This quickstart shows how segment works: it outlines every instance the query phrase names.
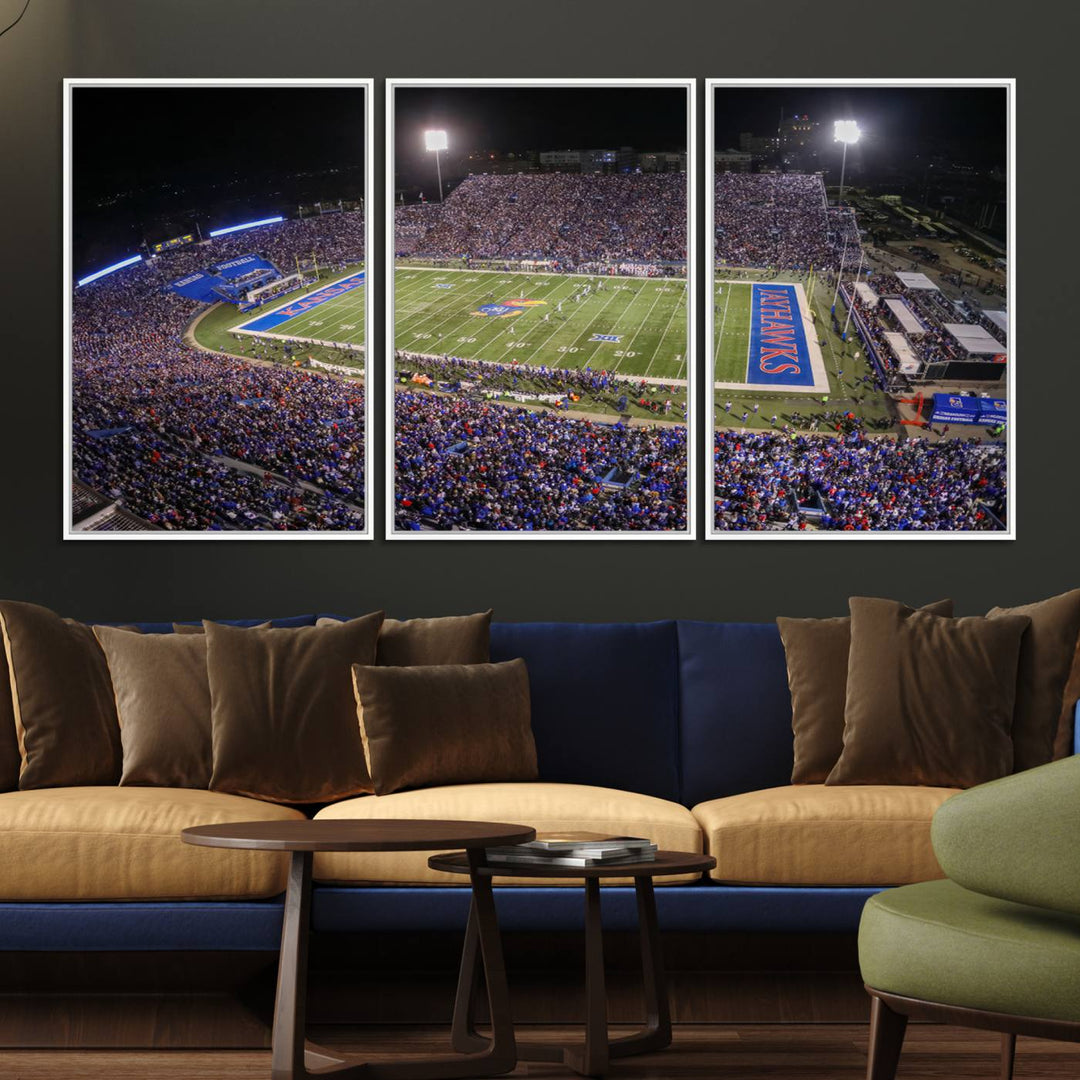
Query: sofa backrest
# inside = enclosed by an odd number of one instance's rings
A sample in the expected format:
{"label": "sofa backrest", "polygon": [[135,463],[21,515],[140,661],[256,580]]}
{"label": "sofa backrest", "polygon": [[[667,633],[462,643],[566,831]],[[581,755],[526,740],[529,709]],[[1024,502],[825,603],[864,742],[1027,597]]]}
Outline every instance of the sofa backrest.
{"label": "sofa backrest", "polygon": [[678,664],[676,623],[668,622],[605,624],[542,623],[492,623],[491,658],[494,663],[520,657],[526,661],[530,681],[533,729],[537,747],[540,777],[544,780],[612,787],[677,801],[680,797],[678,751]]}
{"label": "sofa backrest", "polygon": [[[269,620],[264,618],[238,619],[228,619],[214,620],[225,625],[242,627],[246,628],[259,625],[270,620],[272,627],[283,628],[315,625],[316,615],[305,615],[276,618]],[[141,622],[137,623],[118,624],[114,623],[105,625],[125,625],[134,626],[144,634],[157,633],[171,633],[173,629],[173,622]],[[187,625],[201,625],[200,621],[192,620],[181,620]]]}
{"label": "sofa backrest", "polygon": [[[645,623],[492,623],[491,656],[493,663],[523,657],[528,667],[540,776],[543,780],[619,788],[693,805],[709,799],[789,783],[793,760],[790,698],[783,647],[775,624],[664,621]],[[274,627],[313,625],[316,615],[273,619]],[[145,633],[171,632],[172,623],[134,623]],[[255,618],[222,622],[249,627],[265,620]]]}
{"label": "sofa backrest", "polygon": [[776,624],[724,623],[681,621],[677,623],[679,653],[681,801],[688,805],[732,794],[789,784],[793,762],[792,710],[783,645]]}

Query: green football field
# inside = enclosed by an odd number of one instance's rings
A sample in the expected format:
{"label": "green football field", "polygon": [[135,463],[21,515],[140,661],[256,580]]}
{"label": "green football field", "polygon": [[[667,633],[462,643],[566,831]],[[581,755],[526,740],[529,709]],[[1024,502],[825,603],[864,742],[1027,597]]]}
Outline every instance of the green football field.
{"label": "green football field", "polygon": [[714,299],[715,361],[715,380],[721,382],[742,383],[747,381],[747,364],[751,316],[752,283],[747,281],[732,282],[725,281],[716,283]]}
{"label": "green football field", "polygon": [[395,345],[398,349],[470,359],[572,368],[590,367],[630,375],[673,380],[686,378],[687,292],[684,279],[650,279],[436,269],[401,266],[395,275]]}

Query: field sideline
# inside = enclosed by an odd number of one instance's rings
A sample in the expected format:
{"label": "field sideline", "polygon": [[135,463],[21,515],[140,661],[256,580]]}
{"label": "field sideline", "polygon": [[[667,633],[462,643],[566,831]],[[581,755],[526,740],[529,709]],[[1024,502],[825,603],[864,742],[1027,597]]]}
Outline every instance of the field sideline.
{"label": "field sideline", "polygon": [[[395,270],[395,345],[397,349],[496,362],[521,363],[566,368],[590,367],[626,375],[668,379],[675,383],[686,381],[687,293],[684,279],[619,277],[436,269],[402,266]],[[592,291],[577,302],[572,299],[588,285]]]}

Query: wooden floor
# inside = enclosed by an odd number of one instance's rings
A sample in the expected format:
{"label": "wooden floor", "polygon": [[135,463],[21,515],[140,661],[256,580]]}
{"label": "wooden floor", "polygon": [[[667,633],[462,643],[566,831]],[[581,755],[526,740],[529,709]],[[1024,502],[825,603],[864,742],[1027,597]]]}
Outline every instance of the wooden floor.
{"label": "wooden floor", "polygon": [[[676,1028],[674,1045],[662,1053],[616,1062],[610,1076],[635,1080],[863,1080],[868,1028],[853,1024],[778,1025],[681,1025]],[[0,1080],[220,1080],[266,1080],[270,1076],[268,1051],[158,1052],[72,1051],[1,1051]],[[998,1035],[918,1023],[909,1028],[897,1080],[995,1080],[998,1075]],[[412,1056],[446,1050],[446,1028],[387,1027],[325,1028],[314,1033],[324,1046],[390,1061],[394,1055]],[[1025,1038],[1018,1040],[1016,1080],[1055,1080],[1080,1077],[1080,1046]],[[511,1076],[557,1080],[575,1075],[555,1065],[522,1064]],[[528,1037],[563,1042],[574,1037],[573,1028],[529,1027]]]}

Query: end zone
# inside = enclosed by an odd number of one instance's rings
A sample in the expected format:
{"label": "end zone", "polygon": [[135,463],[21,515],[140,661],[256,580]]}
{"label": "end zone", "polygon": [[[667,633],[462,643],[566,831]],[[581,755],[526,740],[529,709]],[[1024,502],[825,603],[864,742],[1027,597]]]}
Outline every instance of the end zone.
{"label": "end zone", "polygon": [[362,345],[358,346],[354,343],[327,341],[313,337],[273,333],[273,329],[304,315],[323,304],[364,286],[365,280],[365,270],[352,272],[299,298],[286,302],[243,323],[230,328],[230,333],[243,334],[259,338],[271,338],[290,341],[296,341],[351,350],[363,349]]}
{"label": "end zone", "polygon": [[751,288],[751,318],[747,346],[746,382],[714,382],[715,389],[749,391],[780,391],[798,393],[829,394],[829,382],[804,287],[799,283],[753,282]]}

